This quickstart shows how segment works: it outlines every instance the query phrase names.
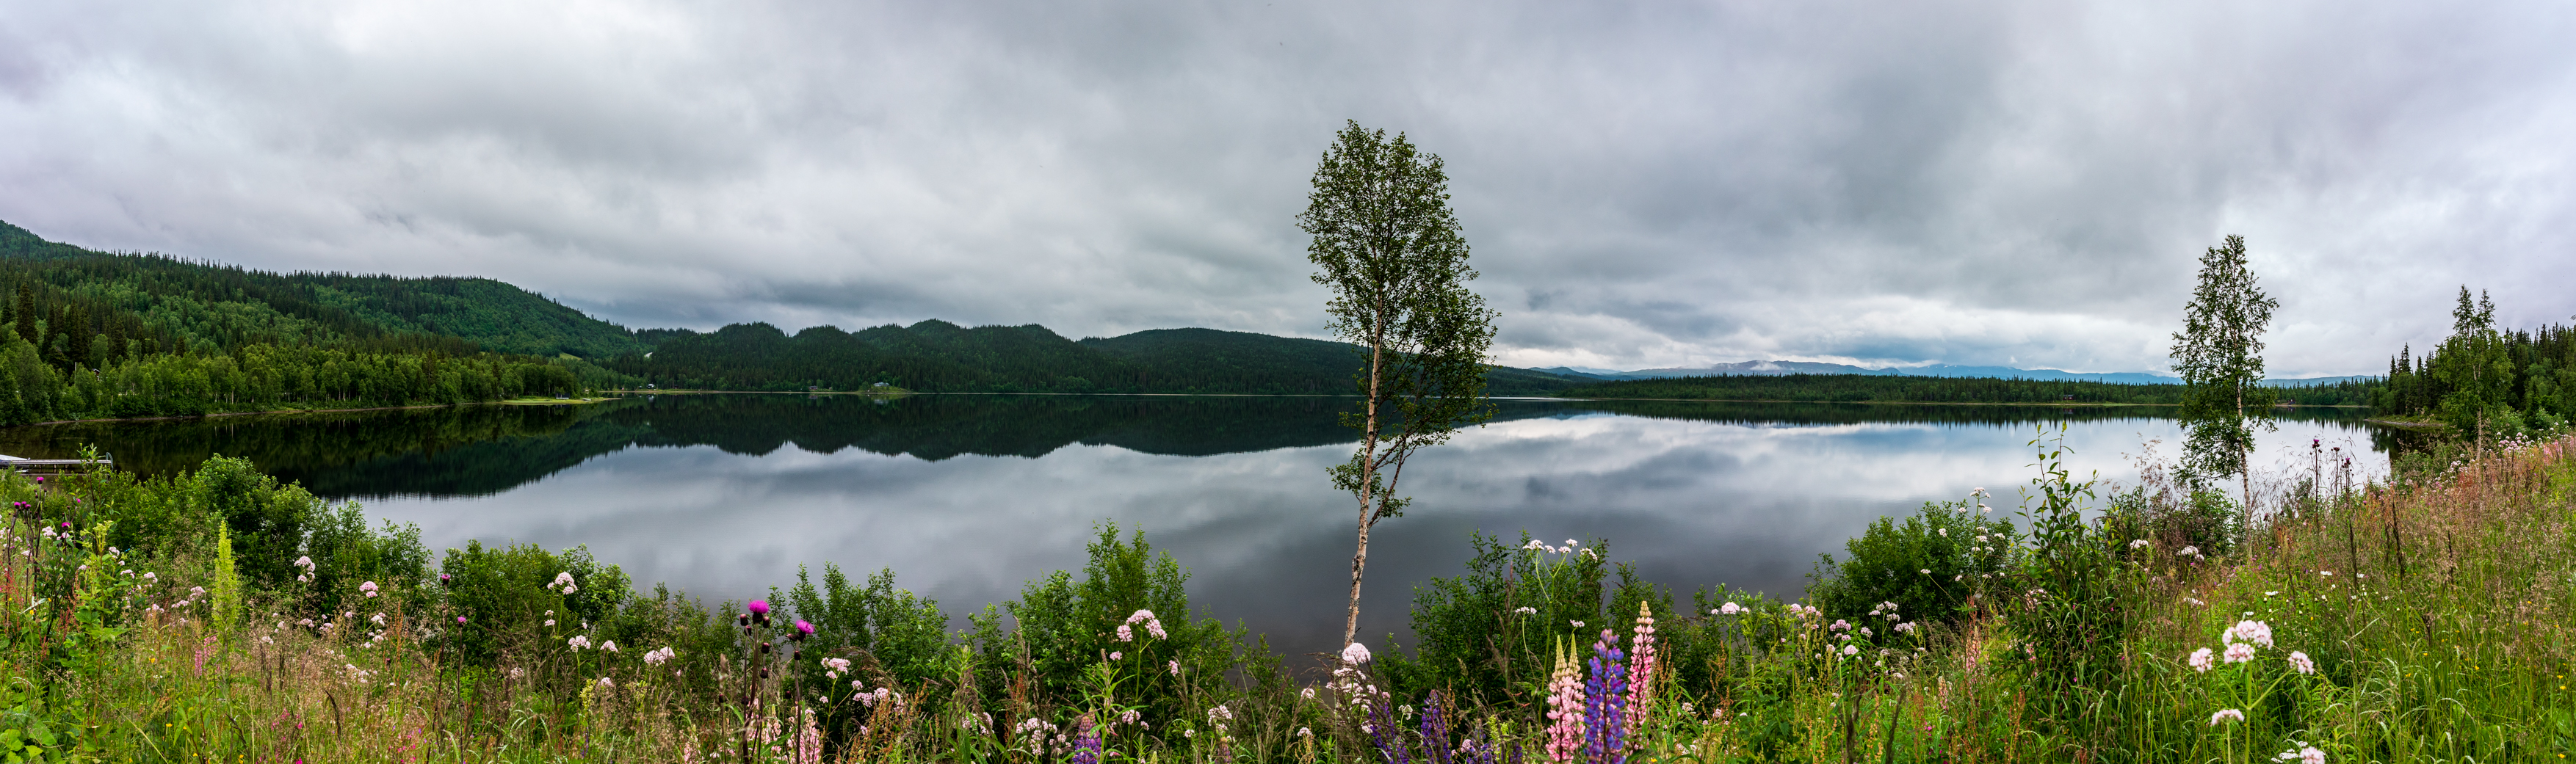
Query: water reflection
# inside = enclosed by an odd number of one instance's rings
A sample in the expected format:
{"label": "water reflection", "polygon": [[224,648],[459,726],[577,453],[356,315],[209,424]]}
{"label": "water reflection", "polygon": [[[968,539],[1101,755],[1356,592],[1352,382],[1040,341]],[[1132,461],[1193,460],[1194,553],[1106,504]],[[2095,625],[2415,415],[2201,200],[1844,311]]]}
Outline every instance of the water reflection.
{"label": "water reflection", "polygon": [[[1341,401],[1327,398],[928,396],[883,403],[848,397],[674,396],[579,407],[499,407],[33,427],[0,432],[0,452],[45,457],[95,441],[132,469],[162,471],[191,465],[211,452],[245,456],[326,496],[363,499],[373,515],[419,524],[431,545],[454,546],[469,538],[587,546],[643,581],[665,581],[710,598],[741,598],[790,581],[798,563],[896,569],[900,582],[958,613],[1016,595],[1021,584],[1056,569],[1076,569],[1096,521],[1138,526],[1193,570],[1192,594],[1212,614],[1268,634],[1285,650],[1325,650],[1337,637],[1356,507],[1326,484],[1323,468],[1347,457],[1350,435],[1333,421]],[[2175,424],[2143,409],[1509,401],[1495,423],[1419,456],[1405,478],[1416,509],[1376,530],[1364,632],[1400,631],[1412,585],[1459,570],[1469,532],[1611,539],[1613,558],[1633,562],[1648,579],[1685,589],[1715,582],[1794,594],[1819,553],[1835,550],[1870,519],[1989,486],[2005,508],[2029,476],[2031,426],[2065,419],[2074,469],[2124,479],[2143,443],[2178,443]],[[2264,442],[2270,460],[2303,459],[2310,436],[2356,451],[2370,446],[2352,413],[2299,411]]]}

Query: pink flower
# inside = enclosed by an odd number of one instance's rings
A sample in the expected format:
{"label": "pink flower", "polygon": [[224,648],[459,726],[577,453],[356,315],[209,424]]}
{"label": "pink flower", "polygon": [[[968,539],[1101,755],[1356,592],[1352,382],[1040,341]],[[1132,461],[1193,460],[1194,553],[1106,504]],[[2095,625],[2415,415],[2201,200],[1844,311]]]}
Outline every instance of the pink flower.
{"label": "pink flower", "polygon": [[1176,659],[1167,662],[1167,668],[1169,673],[1174,676],[1179,676],[1181,669]]}
{"label": "pink flower", "polygon": [[2246,643],[2230,643],[2221,657],[2228,663],[2241,663],[2251,661],[2254,657],[2255,651],[2253,645]]}
{"label": "pink flower", "polygon": [[2295,670],[2302,674],[2313,674],[2316,670],[2315,664],[2311,658],[2303,652],[2294,651],[2289,655],[2288,660]]}
{"label": "pink flower", "polygon": [[2205,672],[2214,667],[2213,651],[2206,647],[2195,650],[2188,658],[2190,667],[2199,672]]}
{"label": "pink flower", "polygon": [[2274,643],[2271,629],[2263,622],[2251,620],[2242,620],[2232,627],[2224,634],[2222,640],[2231,642],[2239,639],[2266,647],[2272,647]]}
{"label": "pink flower", "polygon": [[798,633],[798,638],[810,637],[816,633],[816,627],[809,622],[801,619],[795,622],[795,628]]}
{"label": "pink flower", "polygon": [[2210,725],[2215,726],[2223,722],[2241,722],[2245,720],[2244,714],[2236,709],[2223,709],[2213,714],[2210,720]]}
{"label": "pink flower", "polygon": [[1362,643],[1354,642],[1349,644],[1340,655],[1345,663],[1354,665],[1368,662],[1372,658],[1369,651]]}
{"label": "pink flower", "polygon": [[1119,651],[1113,651],[1108,654],[1109,659],[1114,661],[1123,659],[1123,653]]}
{"label": "pink flower", "polygon": [[764,600],[758,599],[754,599],[746,603],[746,609],[755,616],[765,616],[770,612],[771,608],[769,604]]}
{"label": "pink flower", "polygon": [[2324,764],[2326,757],[2325,753],[2319,749],[2312,747],[2304,747],[2299,751],[2298,758],[2302,764]]}
{"label": "pink flower", "polygon": [[1121,642],[1129,642],[1133,640],[1133,632],[1131,627],[1126,624],[1120,624],[1115,631],[1115,640]]}

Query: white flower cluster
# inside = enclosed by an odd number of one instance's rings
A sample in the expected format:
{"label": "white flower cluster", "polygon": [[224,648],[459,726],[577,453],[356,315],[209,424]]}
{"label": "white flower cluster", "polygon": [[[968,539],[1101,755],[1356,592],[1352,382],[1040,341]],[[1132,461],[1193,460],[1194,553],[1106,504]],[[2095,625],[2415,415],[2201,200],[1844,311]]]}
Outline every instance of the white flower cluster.
{"label": "white flower cluster", "polygon": [[573,651],[577,651],[592,647],[592,641],[585,635],[575,635],[568,640],[568,644]]}
{"label": "white flower cluster", "polygon": [[379,594],[379,587],[375,582],[370,580],[361,583],[358,589],[366,598],[376,598]]}
{"label": "white flower cluster", "polygon": [[308,556],[301,556],[292,564],[303,569],[303,573],[298,575],[297,582],[310,582],[316,569],[316,563]]}
{"label": "white flower cluster", "polygon": [[575,593],[578,589],[570,572],[559,572],[547,588],[551,590],[557,590],[562,594],[569,595]]}
{"label": "white flower cluster", "polygon": [[1712,611],[1712,615],[1738,615],[1749,611],[1748,609],[1731,600],[1722,604],[1722,606]]}
{"label": "white flower cluster", "polygon": [[647,665],[659,666],[675,657],[676,653],[673,648],[667,646],[646,652],[644,660]]}
{"label": "white flower cluster", "polygon": [[850,668],[851,663],[847,658],[822,658],[821,663],[826,670],[827,677],[834,680],[838,680],[842,674]]}

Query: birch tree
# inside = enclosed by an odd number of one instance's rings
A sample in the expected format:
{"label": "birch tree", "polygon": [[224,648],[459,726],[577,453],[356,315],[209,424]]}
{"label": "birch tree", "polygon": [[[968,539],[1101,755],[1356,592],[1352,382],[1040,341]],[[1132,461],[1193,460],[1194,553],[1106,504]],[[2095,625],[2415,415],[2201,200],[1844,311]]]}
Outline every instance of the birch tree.
{"label": "birch tree", "polygon": [[2211,476],[2239,475],[2243,504],[2243,530],[2251,532],[2253,504],[2248,464],[2257,429],[2272,430],[2275,390],[2262,384],[2265,372],[2263,336],[2279,303],[2264,293],[2250,270],[2243,237],[2230,235],[2221,247],[2209,248],[2200,259],[2199,281],[2186,307],[2184,331],[2173,335],[2174,369],[2187,388],[2180,414],[2186,429],[2183,471],[2197,483]]}
{"label": "birch tree", "polygon": [[1420,152],[1401,132],[1389,140],[1384,130],[1365,130],[1353,120],[1339,133],[1314,172],[1308,208],[1297,218],[1301,229],[1312,236],[1307,256],[1320,270],[1311,278],[1331,291],[1328,328],[1362,354],[1365,369],[1354,379],[1361,401],[1340,420],[1361,433],[1360,444],[1349,461],[1329,469],[1336,488],[1349,492],[1357,503],[1356,541],[1343,643],[1349,645],[1355,636],[1371,529],[1380,521],[1400,515],[1410,502],[1396,490],[1408,458],[1421,448],[1443,443],[1459,428],[1489,421],[1495,410],[1483,394],[1496,313],[1465,284],[1479,275],[1466,263],[1470,252],[1452,208],[1441,158]]}

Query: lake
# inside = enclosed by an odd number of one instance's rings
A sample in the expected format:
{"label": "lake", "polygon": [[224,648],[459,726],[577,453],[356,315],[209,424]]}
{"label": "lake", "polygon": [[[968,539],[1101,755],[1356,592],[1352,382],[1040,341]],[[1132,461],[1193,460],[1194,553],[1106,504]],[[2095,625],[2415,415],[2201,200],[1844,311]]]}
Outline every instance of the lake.
{"label": "lake", "polygon": [[[581,406],[495,406],[30,426],[0,430],[0,454],[63,458],[94,442],[126,468],[155,474],[190,467],[211,453],[244,457],[329,499],[360,501],[372,516],[418,525],[432,548],[517,541],[557,548],[582,544],[647,587],[661,581],[709,601],[746,599],[792,583],[798,565],[836,564],[856,575],[891,567],[900,586],[936,599],[956,620],[1057,569],[1079,571],[1098,522],[1139,529],[1193,573],[1188,588],[1202,612],[1270,636],[1276,649],[1308,653],[1338,646],[1357,507],[1330,487],[1324,468],[1347,459],[1356,438],[1334,421],[1347,399],[1320,397],[935,395],[888,400],[851,396],[663,395]],[[1417,455],[1401,483],[1414,508],[1374,531],[1362,623],[1371,643],[1403,631],[1413,586],[1462,571],[1471,533],[1607,540],[1610,557],[1681,593],[1716,582],[1795,597],[1820,553],[1836,551],[1871,520],[1989,487],[1998,513],[2011,511],[2032,476],[2034,427],[2064,422],[2075,474],[2134,481],[2133,459],[2152,442],[2169,458],[2181,440],[2167,409],[1502,400],[1496,421]],[[2264,438],[2256,463],[2278,474],[2307,470],[2311,437],[2356,454],[2363,472],[2385,473],[2385,448],[2352,410],[2297,409]]]}

